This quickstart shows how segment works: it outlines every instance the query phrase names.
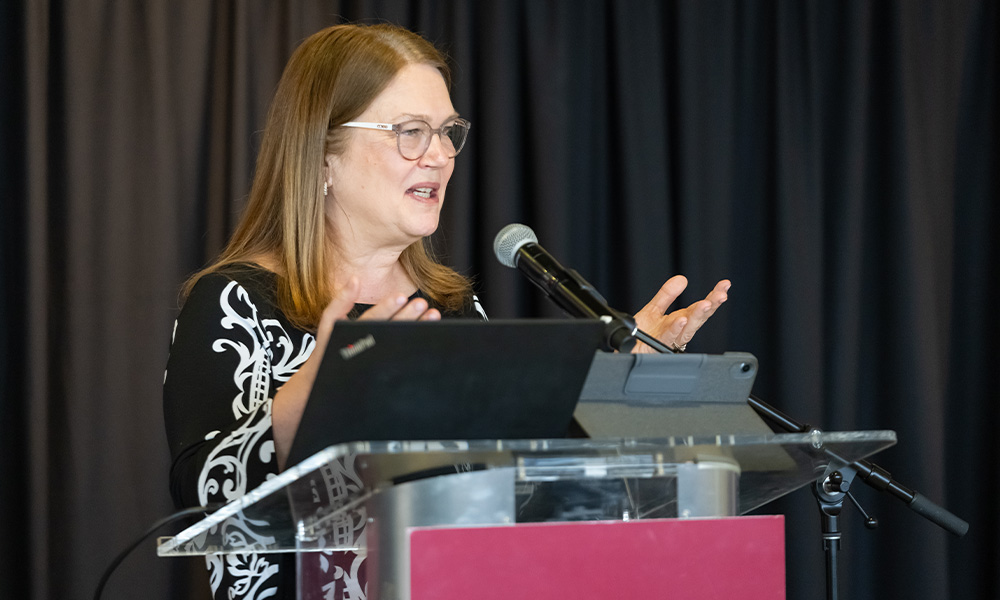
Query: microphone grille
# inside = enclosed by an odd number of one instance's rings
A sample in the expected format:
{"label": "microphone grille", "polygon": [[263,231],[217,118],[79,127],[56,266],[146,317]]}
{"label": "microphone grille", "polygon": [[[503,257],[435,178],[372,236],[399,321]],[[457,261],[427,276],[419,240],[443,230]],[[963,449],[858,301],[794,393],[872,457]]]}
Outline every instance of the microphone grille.
{"label": "microphone grille", "polygon": [[525,225],[516,223],[511,223],[500,230],[494,240],[494,252],[499,262],[505,266],[515,268],[516,266],[517,252],[520,247],[528,243],[537,243],[537,237],[531,228]]}

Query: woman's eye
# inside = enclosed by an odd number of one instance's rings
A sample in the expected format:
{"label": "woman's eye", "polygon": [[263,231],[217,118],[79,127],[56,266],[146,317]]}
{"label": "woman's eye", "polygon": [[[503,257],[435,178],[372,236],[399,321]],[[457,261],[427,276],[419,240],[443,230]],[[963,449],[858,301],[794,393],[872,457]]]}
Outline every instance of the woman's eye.
{"label": "woman's eye", "polygon": [[399,133],[402,135],[410,137],[417,137],[423,134],[421,128],[408,128],[406,129],[401,129]]}

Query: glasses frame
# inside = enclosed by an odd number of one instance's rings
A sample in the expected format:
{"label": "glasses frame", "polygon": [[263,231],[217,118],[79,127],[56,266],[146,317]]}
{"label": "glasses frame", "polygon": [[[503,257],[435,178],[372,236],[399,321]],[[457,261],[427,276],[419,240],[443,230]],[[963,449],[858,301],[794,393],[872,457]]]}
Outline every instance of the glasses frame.
{"label": "glasses frame", "polygon": [[[339,125],[343,127],[358,128],[396,133],[397,149],[402,157],[407,160],[416,161],[423,157],[429,148],[433,135],[437,135],[442,140],[442,133],[445,128],[459,123],[464,124],[466,135],[460,146],[456,148],[453,155],[448,156],[449,159],[457,156],[464,147],[468,134],[471,129],[471,122],[463,118],[456,118],[436,129],[431,128],[430,124],[421,119],[410,119],[399,124],[368,122],[349,122]],[[407,157],[401,149],[400,132],[402,125],[414,122],[424,123],[430,131],[426,145],[420,154],[414,158]]]}

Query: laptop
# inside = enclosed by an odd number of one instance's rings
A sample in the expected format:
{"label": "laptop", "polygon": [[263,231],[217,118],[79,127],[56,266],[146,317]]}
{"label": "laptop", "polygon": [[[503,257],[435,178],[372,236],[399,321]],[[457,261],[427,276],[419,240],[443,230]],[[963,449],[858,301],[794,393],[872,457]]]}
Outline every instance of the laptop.
{"label": "laptop", "polygon": [[293,465],[329,446],[352,441],[501,439],[546,439],[566,436],[580,392],[604,334],[604,324],[596,320],[455,320],[433,322],[337,321],[290,451],[288,465]]}

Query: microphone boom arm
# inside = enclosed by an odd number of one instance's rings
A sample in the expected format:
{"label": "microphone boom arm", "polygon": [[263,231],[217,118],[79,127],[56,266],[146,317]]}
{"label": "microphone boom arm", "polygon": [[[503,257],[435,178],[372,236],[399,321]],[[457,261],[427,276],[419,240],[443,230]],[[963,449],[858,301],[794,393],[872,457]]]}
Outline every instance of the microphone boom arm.
{"label": "microphone boom arm", "polygon": [[558,306],[571,317],[598,319],[605,323],[605,338],[601,348],[606,351],[630,352],[635,344],[638,330],[633,317],[626,313],[610,308],[601,294],[575,270],[567,269],[555,260],[536,243],[522,245],[517,251],[516,268],[544,292]]}

